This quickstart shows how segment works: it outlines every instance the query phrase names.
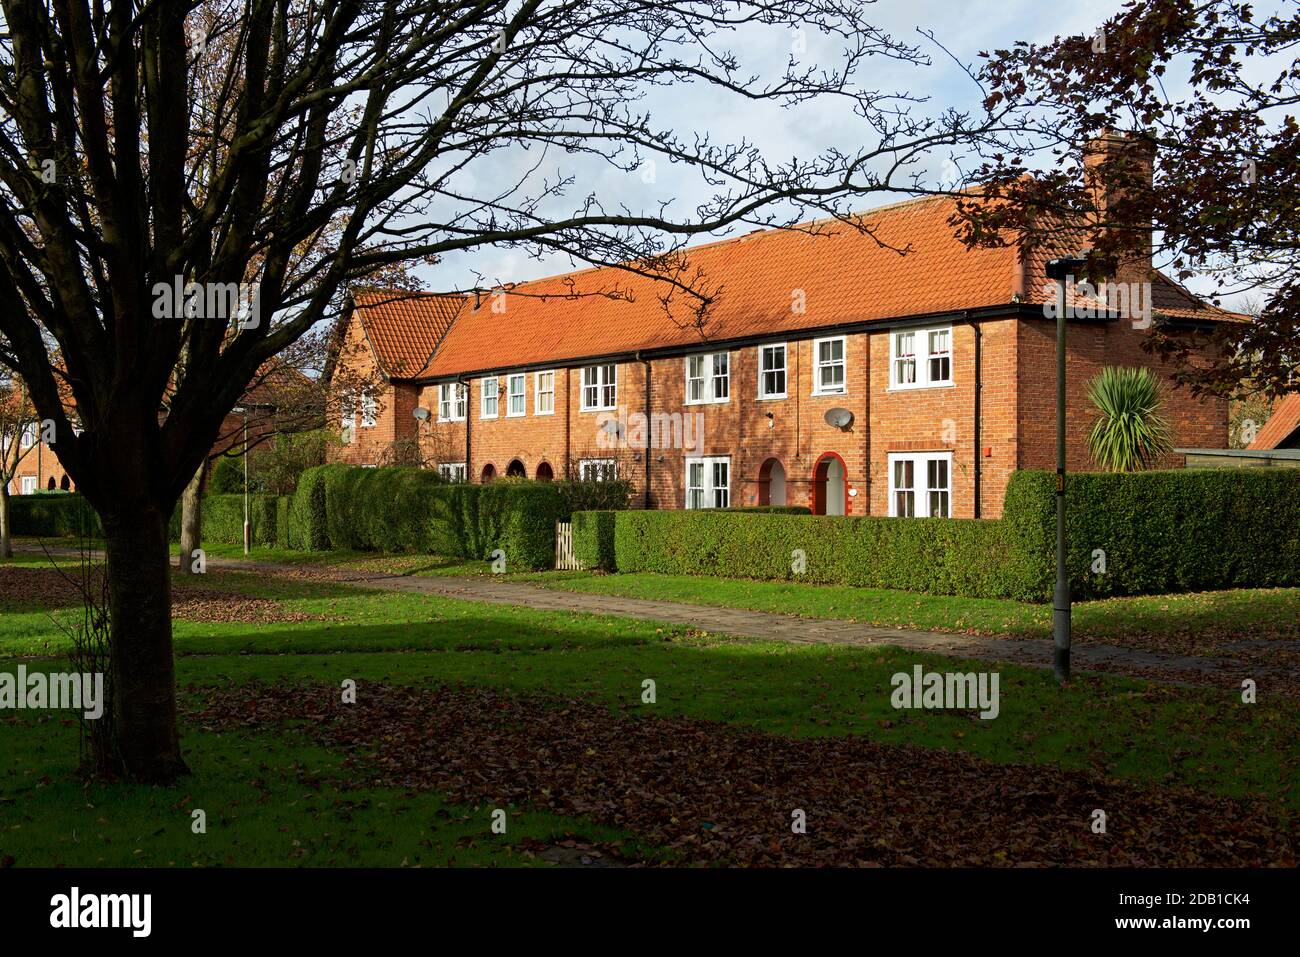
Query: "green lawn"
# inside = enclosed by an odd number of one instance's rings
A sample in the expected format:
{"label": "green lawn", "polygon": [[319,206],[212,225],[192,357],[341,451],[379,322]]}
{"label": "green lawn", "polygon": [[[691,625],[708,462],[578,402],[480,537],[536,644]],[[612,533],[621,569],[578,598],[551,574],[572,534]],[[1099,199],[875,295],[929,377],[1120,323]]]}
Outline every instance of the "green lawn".
{"label": "green lawn", "polygon": [[[83,783],[74,776],[78,736],[74,720],[29,712],[15,712],[0,719],[0,752],[6,759],[0,782],[0,866],[377,866],[549,866],[547,859],[530,852],[534,841],[549,844],[568,837],[619,845],[629,857],[654,854],[621,831],[528,808],[507,807],[506,834],[491,833],[491,808],[446,804],[436,794],[350,785],[337,755],[299,740],[297,735],[214,734],[185,728],[186,759],[193,774],[177,786],[165,788]],[[194,833],[194,810],[204,811],[206,832]]]}
{"label": "green lawn", "polygon": [[[875,625],[980,634],[1045,638],[1051,635],[1051,606],[1008,600],[929,595],[894,590],[642,573],[606,574],[587,572],[514,572],[504,578],[569,591],[662,601],[740,608],[800,616],[853,621]],[[1075,603],[1072,627],[1077,638],[1120,643],[1135,637],[1184,640],[1185,647],[1165,645],[1168,650],[1192,654],[1216,652],[1219,639],[1300,638],[1300,588],[1275,588],[1119,598]],[[256,546],[249,559],[351,571],[415,575],[490,575],[489,563],[424,555],[367,553],[350,551],[306,552]],[[245,558],[240,545],[207,545],[206,550],[212,557]],[[44,555],[18,555],[19,562],[45,564]],[[71,545],[66,539],[51,544]]]}
{"label": "green lawn", "polygon": [[[178,682],[211,687],[254,679],[320,682],[460,682],[514,690],[590,694],[610,704],[745,725],[783,735],[857,734],[887,743],[962,750],[999,762],[1057,763],[1154,783],[1182,783],[1223,794],[1257,794],[1293,807],[1299,801],[1300,713],[1294,700],[1263,697],[1260,704],[1244,706],[1235,690],[1178,688],[1113,678],[1083,677],[1061,691],[1045,671],[1001,665],[1001,716],[988,722],[944,711],[897,711],[890,706],[891,675],[920,663],[933,671],[986,670],[991,666],[893,649],[812,646],[704,635],[652,622],[486,605],[422,595],[365,592],[345,585],[232,572],[213,572],[203,587],[274,600],[281,612],[312,616],[308,621],[217,623],[177,621]],[[60,654],[67,643],[46,612],[13,610],[0,617],[0,657]],[[642,680],[654,679],[659,699],[653,706],[639,704]]]}
{"label": "green lawn", "polygon": [[[510,577],[570,591],[663,601],[741,608],[810,617],[847,620],[883,626],[1045,638],[1051,635],[1051,606],[1006,600],[927,595],[894,590],[642,573],[604,575],[585,572],[544,572]],[[1131,633],[1158,634],[1192,633],[1229,628],[1247,638],[1280,635],[1300,638],[1300,588],[1244,589],[1177,595],[1128,597],[1075,603],[1072,624],[1078,636],[1120,639]]]}

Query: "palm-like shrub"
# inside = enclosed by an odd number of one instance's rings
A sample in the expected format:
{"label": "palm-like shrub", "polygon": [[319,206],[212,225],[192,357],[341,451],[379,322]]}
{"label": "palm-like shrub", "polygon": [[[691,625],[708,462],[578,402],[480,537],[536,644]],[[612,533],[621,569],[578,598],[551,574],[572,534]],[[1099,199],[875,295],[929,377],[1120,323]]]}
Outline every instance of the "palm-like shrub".
{"label": "palm-like shrub", "polygon": [[1160,412],[1162,401],[1160,383],[1152,371],[1144,368],[1105,367],[1090,384],[1089,398],[1099,412],[1087,439],[1092,457],[1101,468],[1114,472],[1129,472],[1150,468],[1158,458],[1172,448],[1169,425]]}

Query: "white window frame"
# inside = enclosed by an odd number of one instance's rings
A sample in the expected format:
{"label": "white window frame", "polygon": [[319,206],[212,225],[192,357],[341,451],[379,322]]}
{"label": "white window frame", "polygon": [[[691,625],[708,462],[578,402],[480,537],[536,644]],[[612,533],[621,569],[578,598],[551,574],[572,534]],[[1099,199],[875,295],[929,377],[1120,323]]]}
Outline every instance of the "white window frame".
{"label": "white window frame", "polygon": [[[789,368],[788,363],[789,351],[787,343],[771,343],[757,346],[757,354],[758,400],[772,400],[788,398],[789,382]],[[775,367],[771,370],[764,370],[764,355],[767,350],[781,350],[781,364],[779,368]],[[767,375],[780,371],[784,387],[780,392],[768,392],[765,387]]]}
{"label": "white window frame", "polygon": [[340,400],[341,409],[340,424],[340,441],[344,444],[352,444],[355,438],[356,416],[356,410],[353,397],[349,394],[344,394]]}
{"label": "white window frame", "polygon": [[[507,375],[507,417],[521,417],[526,416],[526,374],[521,373]],[[514,401],[518,398],[519,412],[514,411]],[[516,382],[518,386],[518,392],[514,389]]]}
{"label": "white window frame", "polygon": [[[812,395],[816,396],[831,395],[848,395],[847,384],[848,380],[847,371],[847,336],[840,335],[814,339],[812,347],[813,389]],[[837,362],[822,362],[820,355],[820,348],[822,344],[837,341],[841,344],[841,359]],[[839,387],[823,388],[822,383],[822,369],[836,366],[840,366],[842,383]]]}
{"label": "white window frame", "polygon": [[[684,508],[691,509],[727,508],[730,504],[730,456],[704,456],[702,457],[687,457],[685,461],[685,497]],[[691,472],[693,464],[701,466],[701,485],[692,485]],[[717,465],[725,466],[726,472],[726,483],[722,485],[717,484]],[[700,504],[694,504],[692,491],[700,491]]]}
{"label": "white window frame", "polygon": [[[730,352],[696,353],[684,357],[685,382],[684,403],[688,405],[723,404],[730,402]],[[701,398],[691,398],[691,384],[694,380],[700,383]],[[697,360],[700,365],[700,374],[693,377],[691,366]]]}
{"label": "white window frame", "polygon": [[360,428],[374,428],[377,424],[377,402],[375,396],[367,391],[362,391],[360,398]]}
{"label": "white window frame", "polygon": [[41,430],[38,422],[31,421],[24,424],[21,431],[20,440],[20,447],[25,449],[33,447],[37,444]]}
{"label": "white window frame", "polygon": [[438,422],[456,422],[465,420],[467,409],[467,388],[461,383],[457,382],[439,383]]}
{"label": "white window frame", "polygon": [[35,494],[37,488],[37,484],[38,476],[32,475],[25,475],[20,477],[20,494],[25,495]]}
{"label": "white window frame", "polygon": [[[481,377],[479,381],[481,395],[480,418],[485,420],[498,418],[500,393],[498,376]],[[488,413],[488,403],[490,397],[492,402],[492,412]],[[492,383],[489,390],[488,383]]]}
{"label": "white window frame", "polygon": [[[951,324],[890,330],[889,391],[923,388],[940,388],[953,386],[954,344],[953,328]],[[914,382],[900,382],[898,372],[898,339],[899,335],[913,335]],[[948,360],[948,377],[944,379],[931,378],[931,359],[945,355]],[[948,348],[947,353],[931,352],[931,336],[936,333],[946,334]]]}
{"label": "white window frame", "polygon": [[[581,411],[611,411],[617,407],[618,365],[612,363],[583,366],[582,375]],[[589,389],[595,398],[595,403],[589,402]],[[604,370],[611,370],[611,375],[606,378],[603,374]],[[589,372],[593,381],[588,382]]]}
{"label": "white window frame", "polygon": [[465,462],[460,462],[456,463],[440,463],[437,468],[440,475],[449,482],[459,484],[463,484],[467,479],[467,466]]}
{"label": "white window frame", "polygon": [[[555,411],[555,370],[537,372],[533,375],[535,380],[534,401],[534,415],[553,415]],[[543,377],[549,377],[549,388],[542,388]],[[545,408],[542,399],[549,394],[549,408]]]}
{"label": "white window frame", "polygon": [[604,481],[617,479],[617,461],[613,458],[595,458],[579,460],[579,481]]}
{"label": "white window frame", "polygon": [[[913,517],[951,517],[953,510],[954,484],[953,452],[901,452],[888,454],[888,516],[899,518],[895,494],[900,490],[896,487],[895,463],[910,460],[913,464],[913,484],[911,490],[914,495],[914,506]],[[942,490],[929,488],[929,462],[946,462],[947,488]],[[932,514],[930,502],[930,491],[945,491],[947,495],[947,515]]]}

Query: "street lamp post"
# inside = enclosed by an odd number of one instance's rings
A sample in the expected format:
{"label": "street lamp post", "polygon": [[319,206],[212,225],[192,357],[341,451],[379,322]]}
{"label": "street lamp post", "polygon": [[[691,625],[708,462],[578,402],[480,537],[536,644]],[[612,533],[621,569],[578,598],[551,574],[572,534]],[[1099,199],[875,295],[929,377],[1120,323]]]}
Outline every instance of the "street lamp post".
{"label": "street lamp post", "polygon": [[1057,373],[1056,390],[1057,465],[1056,478],[1056,581],[1053,594],[1053,666],[1056,679],[1063,684],[1068,683],[1070,676],[1071,627],[1071,595],[1066,563],[1065,485],[1066,469],[1066,318],[1069,305],[1067,298],[1067,283],[1086,266],[1088,260],[1080,258],[1057,258],[1046,263],[1046,275],[1057,282],[1056,319],[1057,325],[1056,369]]}

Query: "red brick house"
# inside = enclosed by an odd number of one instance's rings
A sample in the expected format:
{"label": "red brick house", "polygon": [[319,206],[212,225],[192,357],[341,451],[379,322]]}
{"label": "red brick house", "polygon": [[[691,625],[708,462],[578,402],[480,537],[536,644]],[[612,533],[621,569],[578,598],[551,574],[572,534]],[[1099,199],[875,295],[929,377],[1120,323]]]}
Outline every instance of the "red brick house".
{"label": "red brick house", "polygon": [[1248,446],[1250,450],[1300,449],[1300,393],[1288,395],[1276,404],[1273,413]]}
{"label": "red brick house", "polygon": [[[663,282],[611,268],[589,269],[464,297],[356,298],[344,335],[365,337],[385,378],[385,406],[358,424],[345,460],[374,465],[388,442],[417,440],[425,461],[458,480],[483,481],[511,473],[534,478],[613,474],[631,481],[640,507],[666,508],[805,503],[821,514],[998,517],[1009,474],[1016,469],[1055,467],[1055,321],[1044,314],[1052,293],[1041,254],[1023,263],[1016,248],[966,249],[953,235],[951,198],[925,198],[863,213],[872,236],[838,223],[823,224],[825,235],[774,229],[690,248],[682,275],[701,276],[717,296],[700,320],[679,292],[666,302]],[[1168,380],[1170,371],[1140,349],[1151,322],[1104,313],[1070,319],[1068,337],[1068,467],[1091,469],[1084,438],[1092,420],[1086,385],[1104,365],[1150,365]],[[1122,266],[1118,281],[1148,284],[1149,320],[1174,328],[1202,328],[1233,318],[1150,269],[1150,256]],[[1228,403],[1169,388],[1165,408],[1178,447],[1227,445]]]}

